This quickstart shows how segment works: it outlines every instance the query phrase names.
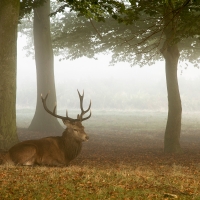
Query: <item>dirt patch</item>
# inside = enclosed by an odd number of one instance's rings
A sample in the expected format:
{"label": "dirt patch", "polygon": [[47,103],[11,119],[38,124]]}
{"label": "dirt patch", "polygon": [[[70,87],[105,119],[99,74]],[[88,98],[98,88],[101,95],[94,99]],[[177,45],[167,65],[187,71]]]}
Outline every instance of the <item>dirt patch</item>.
{"label": "dirt patch", "polygon": [[[113,163],[113,166],[122,165],[125,163],[136,167],[141,165],[146,166],[152,166],[177,165],[186,166],[198,168],[200,169],[200,141],[198,133],[194,132],[189,135],[182,135],[181,140],[181,145],[184,153],[178,155],[168,154],[167,155],[163,153],[163,136],[161,133],[151,132],[148,133],[140,131],[129,134],[115,131],[107,133],[99,131],[94,133],[89,133],[90,138],[88,142],[84,142],[82,150],[80,154],[71,164],[74,165],[98,165],[104,167],[107,165],[111,166]],[[20,141],[31,139],[38,139],[44,137],[62,135],[55,133],[35,132],[20,128],[18,130],[18,136]]]}

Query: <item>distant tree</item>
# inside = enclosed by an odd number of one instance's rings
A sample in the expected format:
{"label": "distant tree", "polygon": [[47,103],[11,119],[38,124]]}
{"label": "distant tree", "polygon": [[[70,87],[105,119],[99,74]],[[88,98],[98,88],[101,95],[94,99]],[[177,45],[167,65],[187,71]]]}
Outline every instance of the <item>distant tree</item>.
{"label": "distant tree", "polygon": [[[124,7],[121,7],[120,12],[116,9],[116,13],[110,16],[118,21],[127,24],[127,27],[120,24],[112,26],[112,20],[108,17],[108,23],[97,24],[90,20],[82,19],[67,20],[63,17],[59,30],[65,30],[54,34],[54,42],[55,48],[59,53],[63,52],[66,47],[67,58],[75,58],[83,56],[93,57],[100,52],[108,52],[113,54],[112,59],[113,63],[120,61],[128,61],[133,65],[138,64],[140,65],[151,64],[160,59],[165,59],[166,76],[168,96],[168,118],[165,132],[164,143],[164,151],[167,153],[179,153],[181,150],[180,143],[181,123],[182,109],[178,83],[177,74],[178,63],[180,54],[182,60],[189,60],[194,62],[194,64],[198,64],[199,60],[199,45],[200,33],[199,29],[200,5],[200,1],[182,0],[177,1],[173,0],[162,1],[164,0],[143,1],[138,0],[134,1],[124,1]],[[68,23],[73,21],[73,25]],[[67,32],[65,27],[68,27]],[[94,29],[92,31],[92,25]]]}
{"label": "distant tree", "polygon": [[[36,7],[34,10],[34,24],[33,28],[34,36],[35,57],[37,73],[37,102],[35,114],[33,119],[29,127],[30,130],[47,131],[56,131],[62,128],[61,127],[58,122],[56,118],[54,118],[46,113],[43,108],[40,95],[41,93],[46,94],[49,90],[51,94],[49,100],[49,107],[53,108],[56,101],[55,86],[54,76],[53,57],[53,52],[51,43],[50,22],[50,0],[48,0],[40,7]],[[67,6],[72,6],[72,10],[73,9],[79,8],[82,15],[88,15],[88,6],[92,8],[91,14],[96,18],[101,19],[102,13],[97,13],[100,11],[98,5],[93,1],[82,2],[76,1],[69,1],[69,4],[62,5],[59,9],[59,11],[63,9]],[[30,9],[26,11],[31,12],[31,6]],[[57,29],[56,32],[60,32]],[[28,22],[28,26],[30,25]],[[55,6],[55,0],[54,3]]]}
{"label": "distant tree", "polygon": [[7,149],[14,144],[18,142],[18,139],[16,129],[16,112],[15,108],[16,102],[16,79],[17,43],[17,27],[19,14],[20,2],[19,0],[8,0],[4,1],[0,1],[0,149]]}
{"label": "distant tree", "polygon": [[56,99],[55,85],[54,74],[54,59],[52,46],[51,42],[50,21],[50,16],[49,18],[50,10],[50,0],[47,0],[43,5],[34,9],[34,21],[33,25],[35,56],[36,67],[37,77],[37,102],[35,114],[31,123],[29,127],[30,130],[43,131],[51,131],[55,132],[61,130],[62,128],[57,119],[46,113],[43,107],[41,99],[41,93],[45,95],[50,92],[49,98],[47,104],[49,104],[49,107],[53,109],[55,105]]}

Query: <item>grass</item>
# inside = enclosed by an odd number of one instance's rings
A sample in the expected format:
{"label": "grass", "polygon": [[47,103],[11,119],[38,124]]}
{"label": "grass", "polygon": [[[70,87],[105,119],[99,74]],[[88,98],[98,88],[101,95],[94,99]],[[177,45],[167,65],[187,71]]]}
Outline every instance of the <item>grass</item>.
{"label": "grass", "polygon": [[[41,200],[45,199],[56,200],[70,199],[97,200],[121,199],[125,200],[166,199],[179,199],[188,200],[193,199],[197,200],[200,199],[200,142],[198,134],[200,128],[199,123],[200,119],[198,114],[191,115],[190,112],[183,116],[183,139],[182,146],[185,152],[180,155],[164,155],[162,152],[163,140],[163,136],[166,120],[166,113],[147,112],[147,113],[138,112],[132,113],[130,112],[119,115],[119,113],[108,112],[103,114],[96,112],[93,116],[85,125],[90,137],[89,142],[84,144],[81,154],[72,162],[70,166],[65,168],[43,167],[0,166],[0,199],[5,200],[19,199],[27,200],[31,199]],[[18,117],[18,125],[23,123],[25,119],[27,120],[23,127],[26,127],[29,122],[29,115],[22,112],[20,117]]]}
{"label": "grass", "polygon": [[102,167],[88,166],[72,166],[68,168],[27,167],[0,167],[1,188],[0,193],[1,199],[61,199],[100,199],[161,199],[165,199],[165,194],[174,195],[180,199],[200,199],[200,195],[198,192],[200,191],[199,180],[200,171],[194,171],[186,167],[179,166],[165,167],[161,167],[158,169],[154,169],[149,166],[142,166],[134,167],[124,164],[119,167],[111,166]]}

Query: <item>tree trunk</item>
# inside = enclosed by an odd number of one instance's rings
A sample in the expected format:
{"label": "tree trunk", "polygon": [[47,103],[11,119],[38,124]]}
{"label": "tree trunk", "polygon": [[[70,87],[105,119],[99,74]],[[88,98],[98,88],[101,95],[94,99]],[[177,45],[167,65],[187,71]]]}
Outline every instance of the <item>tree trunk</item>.
{"label": "tree trunk", "polygon": [[63,130],[57,119],[48,114],[44,109],[42,104],[41,97],[41,92],[44,96],[50,92],[47,101],[48,108],[53,110],[56,100],[55,84],[54,77],[54,63],[52,45],[51,41],[50,26],[50,20],[49,16],[50,10],[50,2],[49,0],[42,6],[34,9],[34,23],[33,27],[34,35],[35,57],[36,64],[37,82],[37,101],[35,114],[31,123],[28,130],[39,131],[46,131],[55,132]]}
{"label": "tree trunk", "polygon": [[164,8],[164,32],[166,39],[161,51],[165,60],[166,75],[166,79],[168,96],[168,117],[167,122],[164,139],[164,153],[180,153],[181,151],[180,142],[181,124],[182,108],[177,75],[178,60],[180,55],[177,44],[174,44],[174,39],[176,35],[177,17],[179,16],[174,12],[174,6],[172,1],[166,1],[166,5]]}
{"label": "tree trunk", "polygon": [[168,97],[168,117],[167,122],[164,139],[164,152],[169,153],[177,153],[181,152],[180,141],[181,123],[181,119],[182,109],[180,96],[178,83],[177,72],[177,68],[179,56],[179,52],[176,44],[172,46],[169,46],[163,51],[163,55],[165,59],[166,65],[166,78]]}
{"label": "tree trunk", "polygon": [[5,0],[0,2],[0,107],[0,149],[6,150],[16,143],[18,142],[16,127],[16,77],[17,55],[17,29],[19,14],[19,8],[20,0]]}

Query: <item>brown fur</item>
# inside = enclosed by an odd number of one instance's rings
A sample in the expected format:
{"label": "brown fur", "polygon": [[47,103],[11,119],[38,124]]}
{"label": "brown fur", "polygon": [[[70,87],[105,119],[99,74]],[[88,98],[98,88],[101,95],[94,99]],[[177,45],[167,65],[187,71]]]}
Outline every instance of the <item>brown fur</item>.
{"label": "brown fur", "polygon": [[18,165],[37,165],[60,166],[68,166],[70,161],[77,157],[81,150],[82,142],[88,140],[88,137],[84,130],[84,128],[80,121],[72,122],[67,120],[63,120],[64,124],[67,125],[67,129],[63,132],[62,136],[53,137],[49,137],[36,140],[29,140],[21,142],[17,144],[10,148],[8,152],[4,157],[4,163],[8,163]]}

